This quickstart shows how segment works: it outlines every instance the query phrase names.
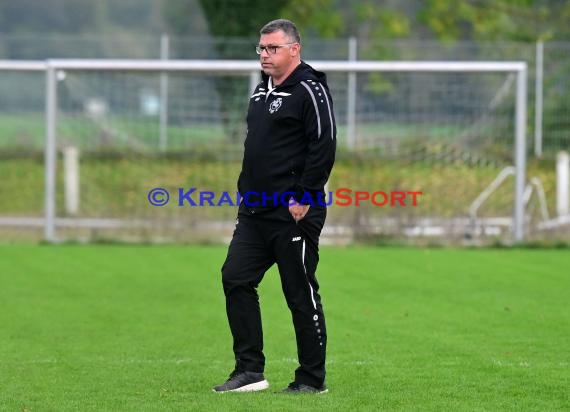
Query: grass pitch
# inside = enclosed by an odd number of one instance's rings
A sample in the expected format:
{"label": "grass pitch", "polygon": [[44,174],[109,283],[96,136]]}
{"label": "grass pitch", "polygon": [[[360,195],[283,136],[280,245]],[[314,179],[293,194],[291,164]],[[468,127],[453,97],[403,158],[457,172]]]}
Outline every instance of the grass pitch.
{"label": "grass pitch", "polygon": [[570,254],[563,250],[475,250],[371,248],[323,248],[318,274],[328,325],[328,395],[292,397],[274,393],[289,384],[296,366],[293,328],[274,268],[268,273],[260,288],[267,362],[266,374],[271,390],[253,394],[214,394],[210,387],[225,380],[234,365],[219,274],[226,247],[166,246],[0,246],[0,410],[52,411],[83,410],[135,411],[176,410],[219,411],[319,410],[334,411],[403,410],[440,411],[527,410],[546,411],[570,409],[570,316],[568,292],[570,288]]}

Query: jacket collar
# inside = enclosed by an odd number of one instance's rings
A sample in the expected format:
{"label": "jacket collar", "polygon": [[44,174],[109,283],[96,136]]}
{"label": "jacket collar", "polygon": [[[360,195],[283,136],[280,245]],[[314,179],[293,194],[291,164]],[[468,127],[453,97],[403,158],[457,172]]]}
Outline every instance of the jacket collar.
{"label": "jacket collar", "polygon": [[[326,75],[321,72],[316,70],[312,67],[303,61],[302,61],[285,80],[279,85],[273,87],[285,87],[297,84],[303,80],[313,80],[318,81],[324,84],[326,83]],[[261,74],[263,82],[267,85],[268,89],[272,88],[272,79],[266,74],[262,70]]]}

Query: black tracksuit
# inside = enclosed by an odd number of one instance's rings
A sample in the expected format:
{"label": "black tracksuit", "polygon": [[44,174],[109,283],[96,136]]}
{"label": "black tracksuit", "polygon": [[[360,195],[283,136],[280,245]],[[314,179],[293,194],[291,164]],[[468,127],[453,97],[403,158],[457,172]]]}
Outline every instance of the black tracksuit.
{"label": "black tracksuit", "polygon": [[282,84],[270,90],[271,81],[265,74],[251,96],[247,118],[248,127],[242,169],[238,182],[238,189],[243,196],[248,193],[247,201],[240,205],[237,223],[222,271],[222,278],[237,370],[259,372],[264,371],[263,338],[257,288],[265,273],[276,262],[278,266],[283,291],[292,315],[296,336],[300,367],[295,371],[295,381],[317,387],[323,385],[325,376],[326,326],[315,274],[318,262],[318,249],[319,237],[326,218],[326,207],[314,202],[304,219],[296,223],[281,199],[293,197],[298,201],[302,199],[315,199],[324,189],[334,162],[336,143],[336,129],[332,102],[325,75],[302,62]]}

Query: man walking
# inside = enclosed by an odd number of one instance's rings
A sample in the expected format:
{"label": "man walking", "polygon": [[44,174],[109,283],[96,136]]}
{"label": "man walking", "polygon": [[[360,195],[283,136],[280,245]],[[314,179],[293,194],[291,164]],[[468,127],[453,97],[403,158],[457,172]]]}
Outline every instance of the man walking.
{"label": "man walking", "polygon": [[326,325],[317,280],[315,274],[319,258],[318,251],[319,237],[326,218],[326,208],[324,204],[324,186],[328,179],[334,162],[336,145],[336,129],[332,101],[324,74],[315,70],[301,60],[301,42],[298,30],[292,21],[281,19],[266,23],[260,32],[260,41],[256,48],[262,68],[262,81],[251,95],[247,117],[247,131],[242,168],[238,181],[238,189],[244,200],[239,208],[237,223],[222,270],[222,280],[230,329],[232,333],[236,367],[226,382],[213,388],[217,392],[247,392],[267,389],[269,385],[264,376],[263,336],[257,288],[265,273],[275,262],[278,266],[283,292],[292,315],[296,337],[299,365],[295,372],[294,381],[283,391],[289,393],[323,393],[327,391],[325,384]]}

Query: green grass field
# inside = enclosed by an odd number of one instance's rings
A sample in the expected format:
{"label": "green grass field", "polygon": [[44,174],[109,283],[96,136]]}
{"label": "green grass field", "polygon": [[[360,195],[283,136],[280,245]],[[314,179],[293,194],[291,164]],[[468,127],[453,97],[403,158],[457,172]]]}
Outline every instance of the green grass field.
{"label": "green grass field", "polygon": [[292,325],[275,270],[270,270],[260,288],[267,362],[266,376],[272,386],[268,392],[252,394],[213,394],[210,387],[224,380],[232,369],[233,359],[219,272],[226,250],[224,246],[42,246],[2,245],[0,255],[0,410],[13,411],[173,411],[282,411],[311,410],[344,411],[363,410],[472,411],[549,411],[570,409],[570,313],[568,306],[570,254],[564,250],[477,250],[382,248],[323,248],[318,275],[329,327],[328,376],[329,395],[293,397],[274,393],[289,383],[297,363]]}

